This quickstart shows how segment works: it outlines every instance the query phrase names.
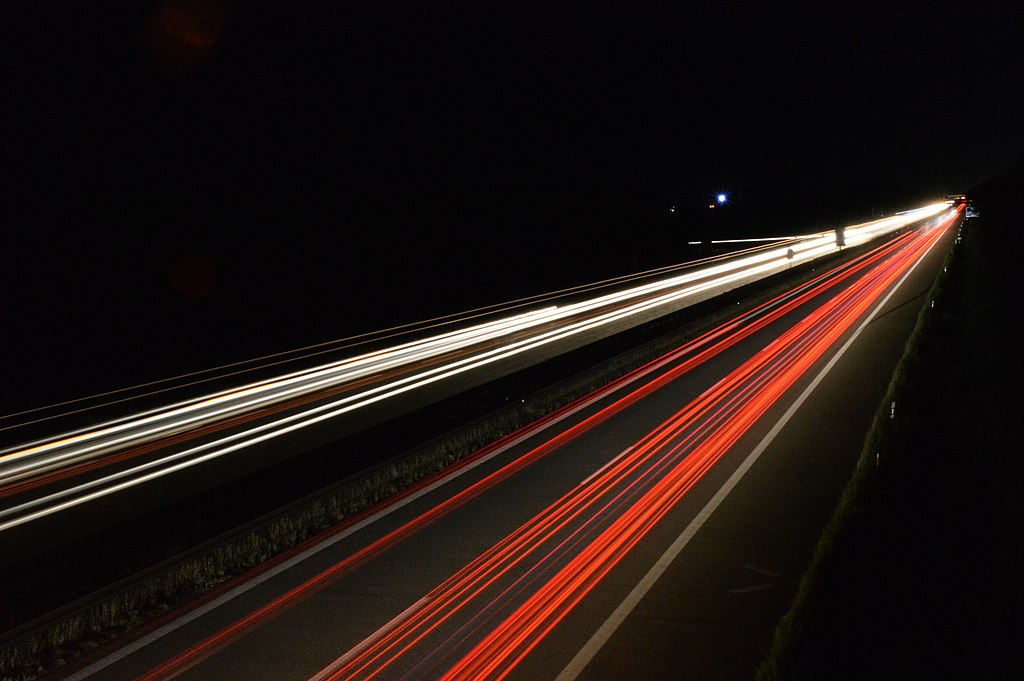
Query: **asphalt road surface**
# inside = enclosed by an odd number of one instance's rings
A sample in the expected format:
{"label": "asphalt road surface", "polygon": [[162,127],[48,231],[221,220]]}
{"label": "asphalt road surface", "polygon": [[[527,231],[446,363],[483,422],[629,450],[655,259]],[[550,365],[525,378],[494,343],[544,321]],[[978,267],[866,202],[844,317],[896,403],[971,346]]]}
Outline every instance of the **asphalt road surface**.
{"label": "asphalt road surface", "polygon": [[861,442],[952,239],[957,216],[901,233],[883,246],[722,327],[496,445],[380,508],[352,520],[250,576],[232,583],[189,612],[64,671],[65,678],[225,679],[444,678],[576,679],[752,678],[861,448]]}

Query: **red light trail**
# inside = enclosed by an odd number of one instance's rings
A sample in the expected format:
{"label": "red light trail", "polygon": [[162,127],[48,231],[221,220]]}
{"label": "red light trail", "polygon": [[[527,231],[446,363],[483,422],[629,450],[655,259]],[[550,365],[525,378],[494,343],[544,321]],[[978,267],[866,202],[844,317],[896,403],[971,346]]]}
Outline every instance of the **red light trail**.
{"label": "red light trail", "polygon": [[[785,393],[913,262],[942,234],[936,229],[915,238],[899,256],[884,264],[797,324],[700,399],[709,402],[708,409],[722,403],[714,418],[705,422],[695,448],[595,539],[477,645],[441,678],[446,679],[502,679],[612,568],[781,395]],[[735,387],[740,390],[725,399]],[[691,410],[692,404],[680,416]]]}
{"label": "red light trail", "polygon": [[503,678],[609,573],[758,420],[835,345],[900,276],[938,240],[955,217],[937,227],[907,233],[710,332],[598,392],[610,396],[640,374],[651,373],[653,378],[415,519],[144,675],[142,680],[173,678],[387,549],[718,354],[833,289],[839,291],[770,342],[756,354],[606,465],[416,602],[403,613],[317,674],[314,679],[366,679],[397,675],[452,679]]}

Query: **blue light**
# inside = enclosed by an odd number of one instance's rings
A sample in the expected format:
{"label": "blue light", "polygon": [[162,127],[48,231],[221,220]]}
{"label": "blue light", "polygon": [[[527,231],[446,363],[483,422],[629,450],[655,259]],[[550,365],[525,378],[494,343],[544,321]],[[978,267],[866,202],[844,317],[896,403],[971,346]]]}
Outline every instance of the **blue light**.
{"label": "blue light", "polygon": [[717,200],[719,204],[721,204],[725,203],[727,198],[726,194],[722,193],[721,193],[717,195]]}

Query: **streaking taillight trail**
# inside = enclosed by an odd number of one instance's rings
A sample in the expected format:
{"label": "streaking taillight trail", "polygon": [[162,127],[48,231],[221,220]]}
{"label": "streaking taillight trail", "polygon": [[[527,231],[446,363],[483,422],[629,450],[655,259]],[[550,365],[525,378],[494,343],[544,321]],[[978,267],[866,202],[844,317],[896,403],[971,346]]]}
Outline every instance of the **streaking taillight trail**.
{"label": "streaking taillight trail", "polygon": [[[345,655],[314,679],[375,678],[459,610],[467,607],[516,564],[539,552],[544,554],[497,597],[484,601],[484,610],[500,611],[495,604],[520,592],[528,583],[541,585],[441,677],[445,679],[502,678],[627,554],[738,439],[859,319],[873,302],[942,234],[939,229],[905,239],[902,250],[788,330],[783,335],[624,454],[616,463],[583,483],[493,549],[420,601],[420,607],[356,655]],[[443,656],[445,650],[457,650],[481,625],[479,616],[454,635],[421,655],[427,660]],[[553,559],[567,555],[573,556],[551,576]],[[568,537],[557,539],[568,524],[583,519]],[[613,511],[621,511],[613,521],[607,520]],[[544,572],[542,580],[531,573]]]}
{"label": "streaking taillight trail", "polygon": [[[377,541],[171,659],[141,679],[167,679],[178,675],[411,535],[699,365],[832,289],[840,290],[809,314],[787,328],[763,349],[625,451],[317,674],[313,679],[370,679],[406,675],[417,678],[483,679],[505,677],[578,604],[781,397],[829,352],[890,286],[940,238],[952,219],[938,227],[904,234],[884,245],[702,336],[637,372],[652,371],[651,380],[615,398],[586,418]],[[604,392],[626,391],[630,376]]]}

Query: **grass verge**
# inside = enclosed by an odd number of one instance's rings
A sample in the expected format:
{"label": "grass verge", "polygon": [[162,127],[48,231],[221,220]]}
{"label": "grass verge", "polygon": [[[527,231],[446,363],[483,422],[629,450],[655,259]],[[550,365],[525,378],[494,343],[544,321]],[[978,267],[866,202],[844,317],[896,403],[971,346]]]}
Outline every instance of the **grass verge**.
{"label": "grass verge", "polygon": [[948,370],[944,339],[954,321],[953,311],[964,296],[966,257],[959,240],[947,255],[943,269],[932,286],[886,392],[876,411],[872,426],[866,437],[853,472],[816,546],[810,563],[802,577],[792,604],[777,625],[769,651],[757,671],[756,681],[782,681],[787,678],[790,663],[800,642],[817,597],[852,526],[869,512],[885,481],[886,470],[901,459],[913,442],[919,425],[926,416],[926,401],[917,399],[923,387]]}

